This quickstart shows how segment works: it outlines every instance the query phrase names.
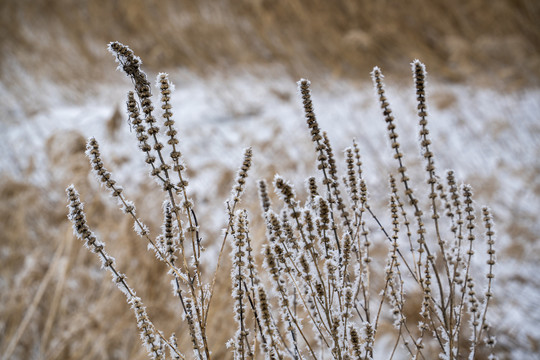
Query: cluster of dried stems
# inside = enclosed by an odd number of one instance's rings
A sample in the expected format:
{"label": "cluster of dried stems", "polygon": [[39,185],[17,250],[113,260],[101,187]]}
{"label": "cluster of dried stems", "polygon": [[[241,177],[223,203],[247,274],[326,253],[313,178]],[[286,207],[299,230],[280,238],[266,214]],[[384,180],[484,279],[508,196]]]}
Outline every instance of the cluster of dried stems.
{"label": "cluster of dried stems", "polygon": [[[235,359],[269,358],[370,359],[374,358],[377,340],[390,337],[392,345],[380,350],[390,358],[401,357],[428,359],[436,354],[445,359],[475,358],[488,355],[495,342],[485,317],[492,295],[493,268],[495,257],[492,217],[488,208],[481,209],[488,263],[481,291],[473,276],[474,245],[478,236],[477,215],[470,186],[457,184],[452,170],[442,179],[437,175],[427,125],[424,65],[416,60],[412,64],[417,97],[421,152],[425,160],[427,199],[424,204],[414,190],[407,173],[393,115],[385,95],[383,76],[379,68],[373,70],[372,77],[397,165],[396,176],[389,175],[388,213],[392,226],[386,229],[377,211],[371,207],[358,145],[355,141],[345,152],[346,175],[340,178],[334,153],[326,133],[320,130],[312,105],[309,80],[302,80],[298,83],[307,122],[317,156],[319,175],[307,178],[307,199],[301,203],[290,183],[276,174],[273,184],[282,206],[272,207],[266,180],[259,181],[259,192],[267,239],[262,247],[262,269],[257,265],[253,251],[248,212],[239,205],[251,164],[252,150],[248,148],[226,207],[228,220],[214,274],[205,273],[200,262],[204,255],[195,208],[188,195],[185,171],[170,105],[172,87],[166,74],[158,75],[163,123],[159,126],[151,98],[151,85],[141,67],[141,60],[127,47],[115,41],[108,46],[124,72],[132,79],[135,91],[128,94],[127,106],[130,122],[153,177],[165,192],[162,233],[153,239],[132,204],[103,164],[98,143],[93,137],[87,141],[87,155],[99,180],[117,200],[123,212],[133,219],[135,232],[148,243],[158,259],[167,265],[191,340],[192,350],[179,348],[175,335],[165,336],[149,319],[143,303],[87,224],[81,201],[74,185],[68,187],[69,208],[75,234],[98,256],[133,309],[142,340],[151,358],[210,359],[212,338],[207,337],[208,316],[226,242],[231,241],[233,309],[237,326],[228,343]],[[388,250],[384,270],[376,267],[373,261],[374,239],[384,239]],[[393,330],[380,331],[381,322],[393,322]]]}

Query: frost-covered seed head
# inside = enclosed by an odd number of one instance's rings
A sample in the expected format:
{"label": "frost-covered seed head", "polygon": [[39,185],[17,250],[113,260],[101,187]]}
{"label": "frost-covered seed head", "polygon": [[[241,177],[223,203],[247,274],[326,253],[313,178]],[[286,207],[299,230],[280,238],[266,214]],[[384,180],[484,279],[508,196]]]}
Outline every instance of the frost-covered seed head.
{"label": "frost-covered seed head", "polygon": [[240,170],[238,171],[235,183],[236,184],[233,188],[233,199],[238,200],[240,196],[243,192],[245,188],[246,179],[248,175],[248,172],[251,166],[252,162],[252,148],[251,147],[244,149],[244,158],[243,163]]}
{"label": "frost-covered seed head", "polygon": [[260,202],[264,213],[268,212],[270,208],[271,204],[267,188],[267,184],[265,180],[259,180],[258,185]]}

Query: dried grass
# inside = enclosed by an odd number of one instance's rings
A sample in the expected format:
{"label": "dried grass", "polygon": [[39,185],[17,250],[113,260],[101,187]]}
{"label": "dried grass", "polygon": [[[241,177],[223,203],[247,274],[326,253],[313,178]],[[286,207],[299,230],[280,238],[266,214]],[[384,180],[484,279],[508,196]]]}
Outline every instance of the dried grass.
{"label": "dried grass", "polygon": [[540,63],[540,31],[538,27],[540,12],[538,2],[529,0],[492,2],[484,0],[464,1],[385,1],[381,2],[341,0],[336,2],[318,1],[271,2],[263,1],[162,1],[158,3],[146,1],[94,1],[82,3],[68,0],[32,1],[31,3],[4,0],[0,5],[0,23],[3,29],[0,39],[0,74],[4,83],[9,83],[21,102],[29,90],[26,82],[19,87],[21,76],[31,73],[39,87],[42,80],[50,79],[70,86],[64,95],[72,99],[90,91],[88,82],[94,79],[108,80],[103,70],[106,61],[101,44],[117,39],[128,42],[144,56],[148,66],[154,70],[181,66],[205,75],[215,69],[219,71],[257,66],[283,66],[294,78],[333,75],[359,79],[376,64],[399,76],[406,68],[402,65],[412,58],[421,57],[439,77],[454,80],[471,80],[493,84],[496,78],[507,87],[538,83]]}
{"label": "dried grass", "polygon": [[[0,2],[1,36],[0,76],[3,84],[11,89],[19,102],[27,101],[27,112],[35,110],[35,99],[27,94],[39,89],[40,82],[52,78],[66,86],[68,96],[87,92],[92,85],[89,79],[101,79],[110,59],[102,55],[102,44],[113,36],[135,45],[151,68],[183,65],[202,74],[212,68],[283,63],[292,75],[311,73],[313,77],[327,73],[348,76],[365,73],[375,62],[398,75],[412,56],[421,55],[435,72],[448,79],[461,79],[474,74],[486,74],[518,85],[538,80],[538,4],[532,1],[500,2],[495,7],[476,0],[450,8],[443,2],[418,3],[406,8],[401,4],[354,4],[353,12],[346,5],[325,9],[325,2],[309,8],[303,5],[285,3],[274,6],[259,2],[254,5],[237,2],[208,10],[212,16],[203,17],[210,5],[203,1],[198,7],[181,4],[182,11],[170,11],[169,4],[150,7],[143,2],[117,2],[118,8],[112,8],[112,2],[90,2],[86,7],[64,1],[33,2],[30,7],[22,2]],[[76,359],[127,358],[141,359],[146,357],[144,349],[140,349],[132,314],[127,312],[124,300],[104,274],[95,271],[95,259],[74,242],[65,218],[64,200],[54,195],[55,181],[62,184],[69,178],[77,184],[87,204],[86,210],[92,226],[111,239],[108,246],[145,300],[151,317],[167,332],[177,331],[180,347],[186,348],[190,341],[179,321],[168,322],[177,316],[177,303],[161,294],[169,291],[165,268],[145,253],[145,246],[134,242],[130,222],[119,215],[87,180],[88,166],[82,159],[80,136],[65,133],[63,138],[80,139],[74,148],[56,148],[51,138],[49,155],[56,174],[39,186],[2,176],[0,187],[0,241],[2,245],[0,279],[3,290],[0,295],[0,351],[4,354],[10,343],[17,343],[12,358]],[[217,344],[224,344],[232,320],[229,278],[217,282],[215,290],[220,301],[212,308],[209,335]],[[151,203],[156,194],[152,185],[138,190],[146,195],[132,199],[140,205],[142,218],[159,211],[160,203]],[[515,218],[502,225],[510,236],[536,241],[537,236]],[[48,285],[21,336],[16,336],[43,283]],[[225,169],[220,198],[225,195],[234,175],[231,169]],[[262,220],[252,219],[253,237],[260,238],[265,234]],[[266,169],[268,176],[284,168],[293,170],[297,165],[284,158],[282,165]],[[528,249],[517,244],[504,253],[519,258]],[[216,359],[230,356],[230,352],[220,345],[211,348]],[[418,320],[414,310],[419,306],[411,302],[406,312],[412,321]],[[21,69],[34,76],[30,82],[21,78]],[[277,153],[284,152],[280,145],[268,144]],[[250,212],[255,214],[256,204],[245,202]],[[527,176],[534,180],[538,170],[534,169]],[[62,156],[72,151],[77,155],[68,159]],[[159,219],[149,226],[157,230]],[[230,264],[224,263],[223,270],[228,271]],[[45,273],[53,276],[46,282]]]}

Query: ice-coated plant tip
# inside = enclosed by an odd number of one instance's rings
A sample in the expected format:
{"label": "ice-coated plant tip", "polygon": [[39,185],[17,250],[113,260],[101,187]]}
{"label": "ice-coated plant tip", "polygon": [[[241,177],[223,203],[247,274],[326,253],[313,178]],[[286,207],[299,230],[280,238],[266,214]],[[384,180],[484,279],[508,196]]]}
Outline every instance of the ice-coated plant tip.
{"label": "ice-coated plant tip", "polygon": [[252,157],[253,155],[251,147],[245,149],[244,154],[244,159],[241,167],[237,174],[235,181],[235,185],[232,192],[233,200],[235,201],[239,201],[239,199],[243,193],[245,189],[246,178],[248,177],[248,172],[251,167],[252,161]]}
{"label": "ice-coated plant tip", "polygon": [[312,103],[310,87],[311,83],[310,80],[302,79],[298,82],[298,86],[302,99],[306,121],[311,132],[312,140],[315,142],[319,142],[322,138],[320,134],[320,130],[316,119]]}
{"label": "ice-coated plant tip", "polygon": [[266,181],[264,179],[260,179],[258,183],[259,192],[259,196],[261,204],[261,207],[264,213],[265,213],[269,210],[271,206],[271,202],[268,194]]}
{"label": "ice-coated plant tip", "polygon": [[[425,162],[426,181],[414,185],[405,166],[405,155],[398,141],[397,122],[385,93],[384,77],[380,68],[375,67],[371,73],[376,99],[379,103],[397,168],[388,176],[389,196],[380,200],[370,193],[363,171],[359,144],[355,141],[343,151],[345,173],[340,174],[339,153],[335,153],[328,134],[320,129],[314,111],[309,80],[302,79],[297,83],[305,119],[316,156],[317,173],[307,176],[305,200],[284,177],[275,175],[272,185],[278,199],[272,204],[266,179],[257,182],[265,236],[250,224],[254,216],[240,206],[253,160],[253,148],[246,148],[225,209],[228,219],[221,238],[202,240],[199,234],[205,222],[198,223],[197,205],[189,196],[189,188],[171,103],[173,86],[166,73],[158,74],[155,84],[159,94],[160,116],[155,116],[150,82],[141,68],[142,61],[125,45],[114,41],[108,45],[121,70],[133,80],[134,90],[128,93],[126,105],[128,118],[152,179],[159,184],[164,196],[160,234],[153,238],[149,229],[136,214],[135,207],[104,165],[98,141],[93,137],[88,140],[86,153],[97,179],[134,224],[135,233],[145,241],[158,259],[167,266],[174,294],[179,303],[185,336],[166,335],[156,328],[141,300],[127,282],[127,278],[88,225],[80,197],[73,184],[67,188],[69,215],[74,233],[101,261],[101,266],[112,274],[113,281],[124,294],[135,315],[135,322],[149,357],[156,359],[211,359],[216,351],[228,347],[233,359],[372,359],[377,357],[378,342],[391,339],[390,358],[441,359],[484,358],[493,355],[495,341],[489,323],[489,306],[492,301],[496,261],[493,216],[486,206],[478,213],[470,186],[458,184],[454,172],[448,171],[444,180],[436,174],[435,159],[427,125],[426,68],[418,59],[411,63],[419,121],[419,148]],[[212,306],[225,298],[217,292],[219,280],[229,277],[230,281],[231,317],[235,319],[226,343],[217,343],[209,328]],[[480,238],[486,240],[487,258],[483,274],[476,271],[476,246]],[[230,248],[230,269],[224,272],[223,254],[228,243]],[[219,248],[217,259],[214,252],[205,253],[205,248]],[[261,247],[261,259],[256,259],[254,248]],[[412,191],[424,185],[426,191]],[[387,255],[380,258],[385,246]]]}

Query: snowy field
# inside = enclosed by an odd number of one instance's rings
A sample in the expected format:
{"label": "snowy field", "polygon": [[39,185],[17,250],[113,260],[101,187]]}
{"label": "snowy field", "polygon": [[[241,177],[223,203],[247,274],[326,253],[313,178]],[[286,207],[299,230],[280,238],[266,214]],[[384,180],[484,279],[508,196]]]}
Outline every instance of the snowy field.
{"label": "snowy field", "polygon": [[[534,274],[540,273],[540,218],[540,89],[531,89],[505,93],[460,85],[444,85],[431,78],[428,87],[428,117],[437,167],[442,175],[445,169],[454,169],[458,179],[472,185],[478,206],[487,205],[493,209],[496,224],[498,261],[496,266],[495,305],[491,310],[491,322],[499,335],[498,346],[515,359],[536,359],[540,337],[540,281]],[[314,171],[314,155],[295,82],[288,77],[239,74],[201,80],[185,72],[171,73],[176,89],[172,96],[173,111],[180,137],[182,152],[190,172],[190,189],[206,220],[206,227],[219,230],[226,219],[222,204],[228,195],[232,177],[231,170],[240,167],[243,147],[253,146],[255,168],[249,179],[248,200],[255,198],[255,181],[260,178],[271,179],[276,172],[291,180],[298,188],[302,188],[304,179]],[[118,86],[102,88],[99,95],[78,105],[50,102],[50,106],[25,117],[14,102],[7,103],[0,124],[0,174],[28,181],[48,190],[49,197],[62,198],[66,186],[79,180],[70,176],[70,157],[66,149],[78,137],[94,136],[100,141],[105,163],[130,194],[148,180],[142,156],[126,123],[124,95],[131,85],[118,72]],[[395,169],[385,131],[385,126],[373,89],[366,75],[366,83],[359,84],[333,80],[312,83],[314,106],[321,128],[327,131],[336,154],[343,160],[341,150],[351,145],[353,137],[358,142],[363,157],[365,174],[373,198],[386,196],[387,173]],[[417,143],[416,101],[413,86],[394,85],[392,77],[386,77],[387,97],[395,115],[406,162],[421,181],[423,174]],[[111,134],[111,118],[118,109],[121,115]],[[54,99],[54,88],[49,97]]]}

